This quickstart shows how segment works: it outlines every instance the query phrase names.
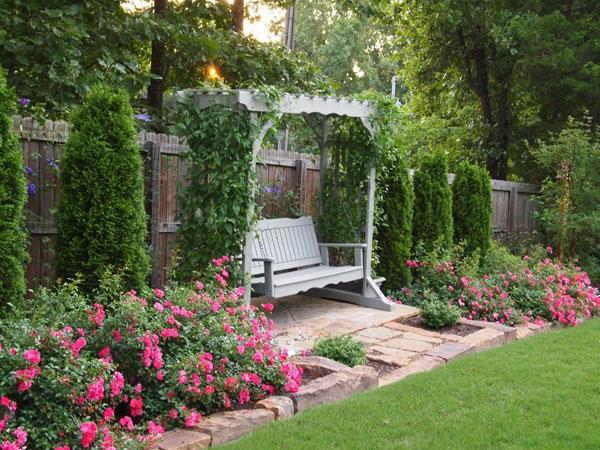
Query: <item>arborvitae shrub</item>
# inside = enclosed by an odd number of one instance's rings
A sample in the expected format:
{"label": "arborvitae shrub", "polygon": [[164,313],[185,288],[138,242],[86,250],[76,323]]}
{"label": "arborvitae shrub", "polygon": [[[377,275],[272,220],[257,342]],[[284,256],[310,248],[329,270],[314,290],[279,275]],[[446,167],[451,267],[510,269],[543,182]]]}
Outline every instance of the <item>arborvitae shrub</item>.
{"label": "arborvitae shrub", "polygon": [[123,91],[115,91],[97,86],[88,94],[83,103],[72,115],[72,126],[61,166],[62,196],[58,212],[57,267],[59,275],[64,278],[82,277],[82,287],[88,291],[95,288],[98,282],[108,270],[120,273],[127,288],[140,288],[146,284],[149,271],[149,259],[145,242],[147,222],[144,206],[144,185],[141,158],[132,111],[127,94]]}
{"label": "arborvitae shrub", "polygon": [[407,166],[403,161],[399,161],[386,175],[387,190],[383,198],[382,204],[384,223],[378,227],[378,234],[377,239],[379,250],[379,263],[378,270],[386,278],[385,285],[388,289],[397,290],[410,284],[411,278],[411,273],[405,262],[410,259],[412,246],[412,229],[414,194],[411,178]]}
{"label": "arborvitae shrub", "polygon": [[0,68],[0,255],[0,306],[16,301],[24,296],[25,290],[24,268],[27,258],[27,235],[25,230],[24,213],[24,208],[27,198],[22,149],[18,139],[12,131],[12,123],[11,116],[17,103],[16,98],[12,90],[7,87],[4,73]]}
{"label": "arborvitae shrub", "polygon": [[436,243],[447,247],[451,245],[453,236],[452,207],[452,192],[448,182],[448,170],[447,159],[444,153],[439,152],[424,155],[420,167],[415,173],[413,182],[415,195],[413,223],[413,245],[418,244],[421,240],[425,250],[431,250]]}
{"label": "arborvitae shrub", "polygon": [[492,212],[491,195],[491,180],[487,170],[465,162],[460,164],[456,171],[455,178],[452,188],[453,194],[453,208],[454,238],[455,242],[465,241],[464,249],[466,254],[471,254],[479,249],[481,256],[485,256],[490,246],[492,230],[491,225]]}

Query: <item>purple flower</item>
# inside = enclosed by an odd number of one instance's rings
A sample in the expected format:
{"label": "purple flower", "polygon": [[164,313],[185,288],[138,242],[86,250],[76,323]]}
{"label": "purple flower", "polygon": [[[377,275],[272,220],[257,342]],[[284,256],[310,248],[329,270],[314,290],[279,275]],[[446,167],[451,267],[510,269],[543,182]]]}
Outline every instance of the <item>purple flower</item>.
{"label": "purple flower", "polygon": [[264,189],[266,193],[272,193],[273,191],[273,190],[270,186],[266,186]]}
{"label": "purple flower", "polygon": [[47,164],[51,167],[55,169],[58,169],[59,167],[56,161],[51,158],[48,158],[47,160]]}
{"label": "purple flower", "polygon": [[32,176],[34,173],[33,169],[31,167],[27,166],[24,169],[25,174],[28,176]]}
{"label": "purple flower", "polygon": [[281,193],[282,189],[281,191],[281,187],[277,186],[275,188],[274,186],[273,192],[277,194]]}
{"label": "purple flower", "polygon": [[36,185],[33,183],[29,183],[27,187],[27,192],[29,195],[33,195],[36,194]]}
{"label": "purple flower", "polygon": [[145,113],[139,113],[141,114],[137,114],[133,117],[138,120],[147,123],[152,121],[152,119],[150,115]]}
{"label": "purple flower", "polygon": [[30,103],[30,99],[29,99],[25,97],[21,97],[19,100],[19,104],[24,107],[28,106]]}

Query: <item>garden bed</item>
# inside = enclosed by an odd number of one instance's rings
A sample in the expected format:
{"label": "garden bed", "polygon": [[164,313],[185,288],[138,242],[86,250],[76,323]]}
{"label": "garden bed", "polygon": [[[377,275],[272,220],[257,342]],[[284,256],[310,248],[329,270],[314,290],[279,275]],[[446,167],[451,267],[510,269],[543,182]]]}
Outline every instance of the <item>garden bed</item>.
{"label": "garden bed", "polygon": [[459,323],[452,326],[436,329],[429,327],[425,324],[423,319],[419,316],[415,316],[406,318],[400,320],[399,323],[437,333],[444,334],[450,334],[459,336],[463,337],[474,333],[480,330],[482,328],[476,326],[467,324]]}

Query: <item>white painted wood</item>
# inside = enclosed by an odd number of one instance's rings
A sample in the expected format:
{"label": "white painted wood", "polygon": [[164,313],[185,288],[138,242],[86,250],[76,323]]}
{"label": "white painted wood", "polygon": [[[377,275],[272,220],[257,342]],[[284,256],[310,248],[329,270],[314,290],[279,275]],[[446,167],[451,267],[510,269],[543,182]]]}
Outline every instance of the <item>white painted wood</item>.
{"label": "white painted wood", "polygon": [[373,240],[374,224],[373,226],[375,203],[375,192],[376,174],[375,167],[371,166],[369,170],[368,202],[367,205],[366,228],[366,245],[367,245],[364,256],[364,262],[365,278],[363,284],[363,295],[367,295],[368,285],[367,279],[371,276],[371,266],[372,256]]}
{"label": "white painted wood", "polygon": [[326,116],[330,115],[361,118],[375,117],[377,113],[377,108],[375,104],[365,101],[350,99],[316,96],[285,94],[275,104],[257,91],[247,90],[186,90],[177,92],[176,96],[184,97],[189,94],[193,94],[193,101],[197,108],[205,108],[218,104],[233,108],[242,107],[250,112],[263,112],[278,111],[285,114],[318,114]]}
{"label": "white painted wood", "polygon": [[[354,266],[328,267],[318,266],[298,270],[281,274],[276,274],[273,278],[273,292],[272,296],[276,298],[300,293],[310,289],[359,280],[363,278],[362,268]],[[255,289],[260,293],[264,293],[266,289],[265,285],[268,280],[260,278],[255,285]]]}

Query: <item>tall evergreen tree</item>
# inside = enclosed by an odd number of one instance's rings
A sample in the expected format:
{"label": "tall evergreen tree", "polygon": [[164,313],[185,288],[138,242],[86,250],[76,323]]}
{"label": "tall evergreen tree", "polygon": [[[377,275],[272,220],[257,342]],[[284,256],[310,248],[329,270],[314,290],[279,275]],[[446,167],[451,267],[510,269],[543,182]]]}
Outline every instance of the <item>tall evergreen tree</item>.
{"label": "tall evergreen tree", "polygon": [[379,267],[386,277],[385,285],[388,289],[396,290],[409,285],[411,280],[411,272],[404,262],[410,258],[412,247],[412,227],[414,196],[412,183],[408,169],[404,161],[400,160],[393,169],[388,172],[387,179],[387,191],[384,196],[382,206],[385,223],[378,228],[377,240],[379,247]]}
{"label": "tall evergreen tree", "polygon": [[455,242],[465,241],[465,253],[470,254],[478,250],[482,257],[486,254],[490,245],[492,231],[491,224],[492,214],[491,193],[491,180],[487,171],[475,165],[463,162],[457,168],[452,188],[453,194],[453,214],[454,236]]}
{"label": "tall evergreen tree", "polygon": [[81,274],[84,289],[91,290],[108,269],[122,273],[127,288],[139,288],[145,285],[149,269],[149,259],[146,249],[146,216],[144,208],[144,188],[140,150],[138,145],[132,110],[126,93],[96,86],[72,116],[72,127],[62,163],[61,174],[63,189],[58,215],[57,267],[60,277],[69,278]]}
{"label": "tall evergreen tree", "polygon": [[452,245],[453,231],[452,204],[452,192],[448,182],[448,169],[447,158],[443,152],[426,153],[421,162],[420,167],[415,173],[414,178],[415,201],[414,205],[413,228],[413,244],[422,242],[426,250],[430,250],[437,241],[442,245],[447,246]]}
{"label": "tall evergreen tree", "polygon": [[0,306],[19,299],[23,297],[25,292],[24,266],[27,259],[27,239],[24,220],[24,208],[26,201],[26,180],[24,175],[23,156],[19,141],[12,131],[12,123],[11,116],[17,103],[16,98],[12,90],[8,88],[3,70],[0,68],[0,255]]}

